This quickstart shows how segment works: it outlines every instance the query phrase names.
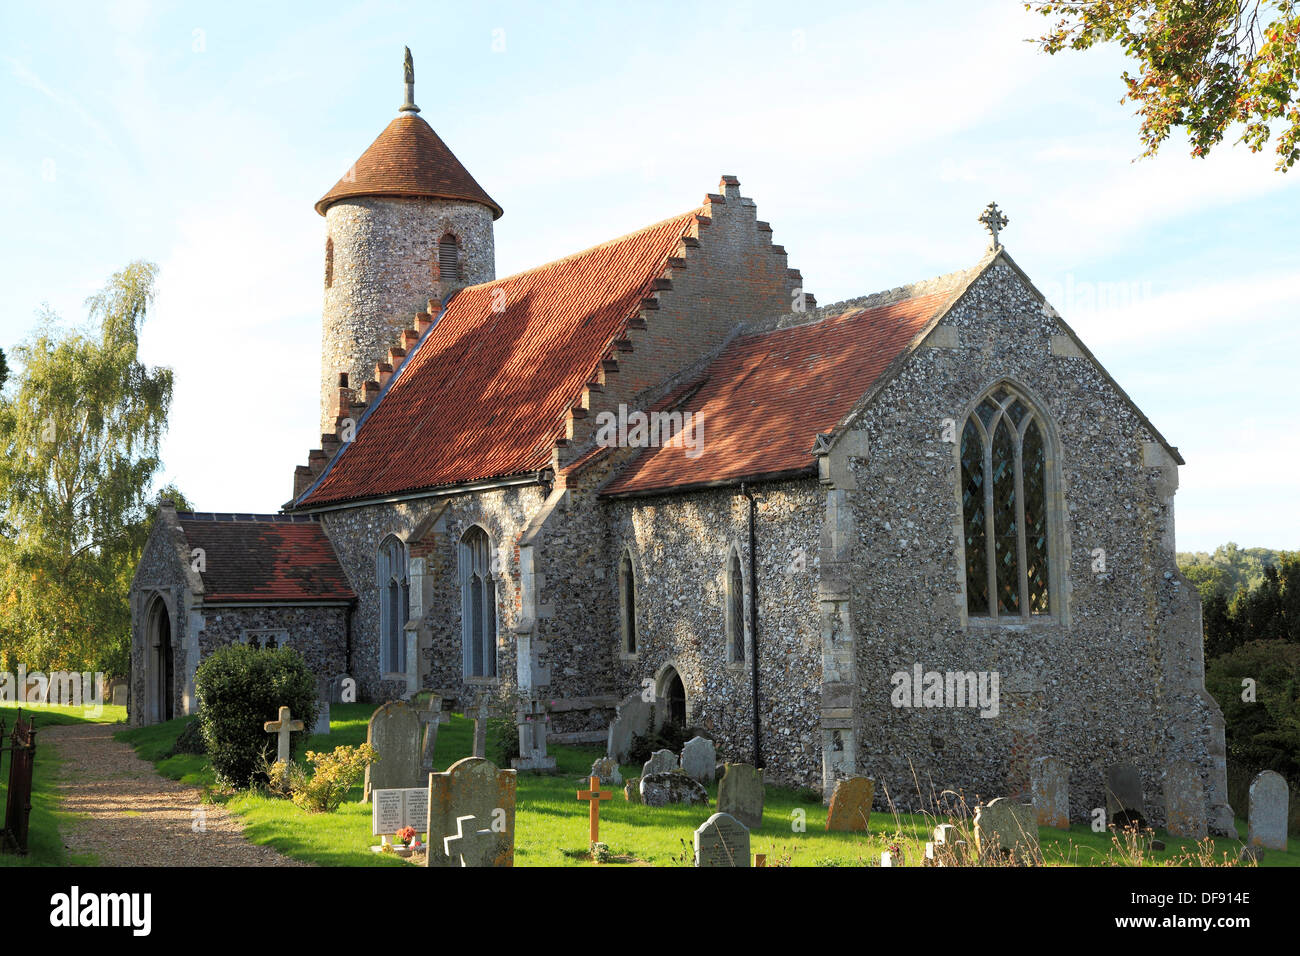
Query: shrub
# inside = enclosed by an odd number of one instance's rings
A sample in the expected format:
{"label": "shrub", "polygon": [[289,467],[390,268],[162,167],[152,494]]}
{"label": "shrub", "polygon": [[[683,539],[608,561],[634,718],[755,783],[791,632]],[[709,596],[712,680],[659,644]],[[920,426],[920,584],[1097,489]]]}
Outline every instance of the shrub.
{"label": "shrub", "polygon": [[235,643],[216,651],[200,664],[194,677],[200,704],[199,721],[212,767],[221,782],[243,788],[263,778],[263,756],[276,750],[276,738],[264,730],[264,723],[277,719],[280,706],[290,707],[293,720],[302,720],[307,729],[292,734],[290,747],[303,741],[315,721],[317,706],[315,681],[302,656],[292,648],[261,650]]}
{"label": "shrub", "polygon": [[[1207,662],[1205,685],[1220,705],[1226,724],[1227,761],[1252,774],[1265,769],[1275,770],[1294,783],[1300,780],[1300,645],[1283,641],[1272,640],[1250,642]],[[1243,681],[1247,677],[1254,681],[1256,700],[1242,701]]]}
{"label": "shrub", "polygon": [[[512,759],[520,756],[518,728],[516,721],[516,696],[507,688],[502,688],[488,700],[488,714],[486,732],[486,757],[500,768],[509,768]],[[474,717],[473,711],[465,716]]]}
{"label": "shrub", "polygon": [[300,763],[276,761],[267,765],[264,772],[267,779],[266,789],[274,795],[291,799],[296,806],[309,812],[334,812],[362,777],[368,764],[379,761],[379,755],[369,743],[357,747],[339,746],[330,753],[306,752],[306,760],[314,766],[314,773],[309,774]]}

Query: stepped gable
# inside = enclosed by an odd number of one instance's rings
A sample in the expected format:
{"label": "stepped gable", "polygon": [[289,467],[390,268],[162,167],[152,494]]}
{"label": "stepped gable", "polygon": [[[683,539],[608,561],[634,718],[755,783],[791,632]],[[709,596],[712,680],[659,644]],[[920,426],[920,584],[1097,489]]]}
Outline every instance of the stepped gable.
{"label": "stepped gable", "polygon": [[343,177],[315,205],[316,211],[323,216],[332,203],[349,197],[372,196],[421,197],[473,202],[489,207],[495,220],[503,214],[501,207],[487,194],[426,121],[411,112],[405,112],[392,120]]}
{"label": "stepped gable", "polygon": [[697,209],[580,253],[504,279],[465,288],[451,298],[411,350],[399,356],[401,368],[377,367],[378,382],[365,382],[365,411],[352,440],[335,453],[312,452],[316,459],[298,475],[303,488],[290,507],[302,508],[418,491],[460,483],[525,474],[551,467],[558,447],[570,444],[575,416],[581,417],[590,392],[619,368],[618,353],[630,350],[629,329],[646,328],[661,294],[672,289],[665,276],[698,241],[699,229],[710,221]]}
{"label": "stepped gable", "polygon": [[685,401],[660,401],[658,408],[695,414],[703,435],[698,457],[688,457],[681,440],[642,451],[601,490],[605,496],[634,495],[685,490],[740,481],[814,474],[817,466],[812,453],[818,436],[833,431],[886,371],[948,310],[977,270],[967,270],[918,284],[753,325],[729,342],[699,378]]}
{"label": "stepped gable", "polygon": [[205,568],[200,573],[203,585],[204,603],[223,602],[287,603],[354,600],[356,596],[349,585],[332,545],[318,522],[298,516],[178,512],[177,517],[190,549],[202,548]]}

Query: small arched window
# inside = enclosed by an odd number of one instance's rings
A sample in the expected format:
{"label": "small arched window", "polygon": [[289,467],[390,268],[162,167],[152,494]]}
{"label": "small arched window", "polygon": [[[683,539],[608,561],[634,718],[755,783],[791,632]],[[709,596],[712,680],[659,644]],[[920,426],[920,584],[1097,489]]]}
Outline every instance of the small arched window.
{"label": "small arched window", "polygon": [[334,248],[332,237],[327,238],[325,257],[325,288],[330,288],[332,284]]}
{"label": "small arched window", "polygon": [[620,614],[623,639],[623,653],[631,655],[637,653],[637,643],[636,592],[634,571],[630,554],[625,551],[620,562],[619,571]]}
{"label": "small arched window", "polygon": [[1050,613],[1048,514],[1048,458],[1044,421],[1028,400],[1008,386],[1002,384],[980,402],[965,423],[961,440],[961,472],[967,605],[969,616],[1024,618]]}
{"label": "small arched window", "polygon": [[497,582],[491,566],[491,545],[487,534],[481,527],[473,526],[466,531],[461,540],[460,549],[460,566],[464,675],[472,677],[497,677]]}
{"label": "small arched window", "polygon": [[744,577],[738,550],[734,548],[730,552],[727,565],[727,580],[726,589],[727,605],[726,624],[728,661],[740,662],[745,660]]}
{"label": "small arched window", "polygon": [[438,272],[440,281],[457,281],[460,277],[459,254],[459,244],[457,239],[452,233],[447,233],[438,241]]}
{"label": "small arched window", "polygon": [[405,673],[407,667],[405,629],[409,614],[409,584],[406,547],[396,536],[389,535],[381,544],[377,560],[377,581],[380,597],[380,663],[382,674]]}

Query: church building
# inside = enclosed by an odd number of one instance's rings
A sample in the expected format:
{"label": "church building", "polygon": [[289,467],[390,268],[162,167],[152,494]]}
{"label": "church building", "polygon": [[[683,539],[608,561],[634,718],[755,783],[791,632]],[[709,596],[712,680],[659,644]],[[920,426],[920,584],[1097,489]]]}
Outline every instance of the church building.
{"label": "church building", "polygon": [[1212,832],[1229,832],[1222,714],[1204,687],[1199,597],[1175,566],[1174,501],[1182,459],[1018,267],[1001,241],[1006,220],[992,204],[980,218],[992,239],[983,255],[953,273],[820,307],[734,175],[699,203],[640,230],[506,278],[496,277],[493,229],[504,212],[418,113],[408,58],[405,100],[397,115],[315,207],[325,221],[319,445],[293,475],[292,496],[275,514],[182,513],[163,507],[134,579],[131,723],[144,724],[195,711],[194,671],[202,657],[233,641],[300,648],[319,677],[354,676],[362,698],[381,702],[433,688],[468,708],[484,693],[517,700],[523,768],[547,768],[546,743],[603,743],[620,701],[653,700],[654,720],[700,729],[715,740],[721,759],[760,763],[769,781],[825,791],[844,775],[869,774],[898,806],[915,806],[946,788],[985,798],[1026,791],[1032,759],[1050,754],[1071,767],[1072,817],[1104,804],[1104,768],[1126,759],[1141,769],[1151,822],[1160,824],[1163,771],[1178,761],[1199,768]]}

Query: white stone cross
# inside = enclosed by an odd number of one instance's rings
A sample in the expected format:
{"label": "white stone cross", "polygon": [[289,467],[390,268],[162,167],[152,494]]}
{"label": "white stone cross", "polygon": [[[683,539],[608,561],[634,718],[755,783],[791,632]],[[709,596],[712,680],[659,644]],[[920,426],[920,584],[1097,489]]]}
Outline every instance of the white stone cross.
{"label": "white stone cross", "polygon": [[302,720],[292,720],[290,707],[282,706],[278,710],[279,718],[275,721],[264,722],[264,730],[269,733],[278,733],[277,752],[277,761],[287,763],[290,758],[290,736],[291,732],[303,730],[305,726]]}
{"label": "white stone cross", "polygon": [[978,219],[990,233],[992,237],[991,249],[996,249],[1000,247],[999,236],[999,230],[1008,226],[1009,220],[998,208],[996,202],[991,202],[985,209]]}
{"label": "white stone cross", "polygon": [[490,851],[490,845],[495,843],[496,837],[490,829],[478,829],[476,815],[458,816],[456,822],[457,833],[444,838],[444,851],[448,857],[458,858],[462,867],[481,866],[489,865],[483,860]]}

